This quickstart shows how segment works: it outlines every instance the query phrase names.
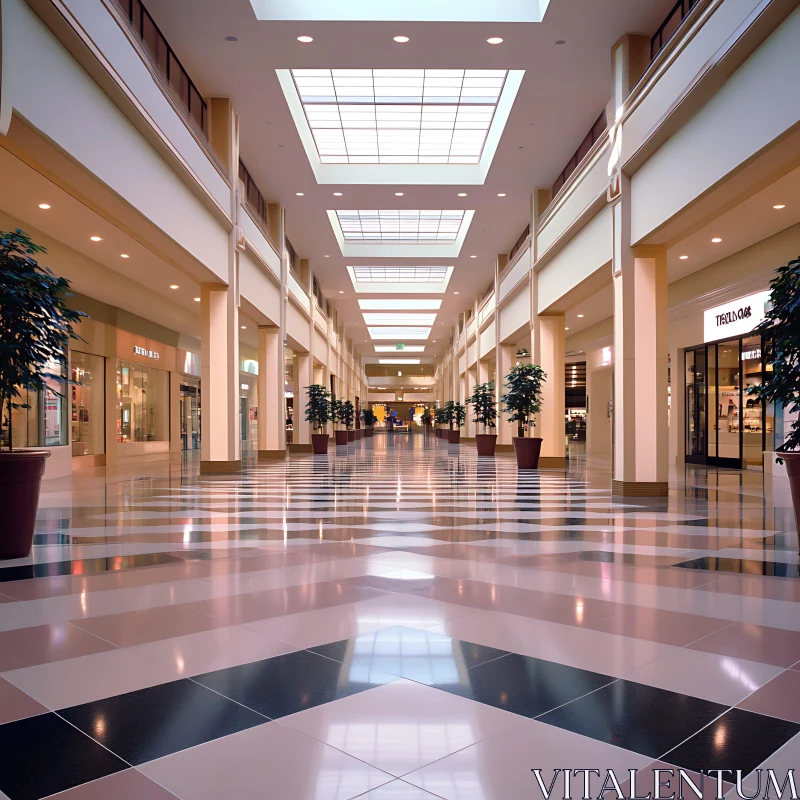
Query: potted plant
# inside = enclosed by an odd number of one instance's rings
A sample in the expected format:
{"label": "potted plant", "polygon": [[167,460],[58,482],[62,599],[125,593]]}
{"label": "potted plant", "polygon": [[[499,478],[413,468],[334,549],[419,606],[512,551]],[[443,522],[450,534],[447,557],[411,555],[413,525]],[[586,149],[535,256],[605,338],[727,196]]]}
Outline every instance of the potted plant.
{"label": "potted plant", "polygon": [[[771,364],[771,370],[766,370],[762,385],[748,387],[747,392],[765,401],[782,405],[785,410],[796,415],[800,409],[800,257],[779,268],[770,284],[770,298],[765,318],[752,333],[764,336],[764,364]],[[789,484],[797,529],[800,530],[800,416],[793,420],[783,443],[776,447],[778,463],[785,463]]]}
{"label": "potted plant", "polygon": [[365,427],[365,434],[366,438],[372,438],[374,435],[374,426],[377,420],[377,418],[372,409],[365,409],[361,412]]}
{"label": "potted plant", "polygon": [[435,434],[437,438],[441,438],[441,427],[443,423],[443,410],[439,407],[435,407],[433,416],[435,427]]}
{"label": "potted plant", "polygon": [[32,545],[41,480],[49,450],[14,450],[13,409],[29,408],[22,392],[56,391],[45,380],[67,382],[61,374],[52,372],[53,366],[68,368],[68,342],[78,337],[71,326],[86,314],[68,308],[69,280],[57,277],[49,268],[39,265],[34,256],[47,250],[33,243],[22,230],[8,232],[0,232],[0,419],[4,410],[7,414],[8,449],[0,452],[0,558],[28,557]]}
{"label": "potted plant", "polygon": [[425,433],[428,434],[431,428],[432,420],[432,416],[427,409],[421,417],[422,425],[423,423]]}
{"label": "potted plant", "polygon": [[328,435],[325,429],[328,421],[332,419],[330,393],[323,385],[313,384],[306,388],[308,399],[305,409],[305,419],[312,425],[312,450],[314,454],[326,454],[328,450]]}
{"label": "potted plant", "polygon": [[347,435],[347,442],[355,442],[356,434],[355,430],[351,430],[355,416],[355,409],[353,404],[350,400],[342,401],[341,408],[341,420],[345,427]]}
{"label": "potted plant", "polygon": [[334,423],[335,429],[335,441],[337,446],[346,445],[348,441],[348,437],[347,428],[338,427],[344,425],[343,412],[343,402],[333,397],[331,404],[331,418]]}
{"label": "potted plant", "polygon": [[538,437],[527,437],[528,429],[535,427],[534,415],[540,412],[541,406],[542,385],[548,377],[539,365],[518,363],[506,377],[505,388],[509,391],[500,398],[505,404],[504,412],[510,414],[509,422],[516,422],[518,427],[518,436],[513,438],[518,469],[537,469],[542,440]]}
{"label": "potted plant", "polygon": [[495,429],[497,416],[495,396],[495,387],[493,381],[482,384],[475,384],[473,394],[465,401],[473,406],[474,422],[483,426],[483,433],[475,435],[478,456],[495,456],[497,435],[488,431]]}
{"label": "potted plant", "polygon": [[449,441],[449,432],[452,431],[454,422],[454,401],[450,400],[444,404],[443,409],[442,419],[447,428],[443,433],[442,436],[446,441]]}
{"label": "potted plant", "polygon": [[448,432],[448,441],[452,444],[460,444],[460,429],[464,424],[466,420],[466,409],[464,405],[454,401],[450,410],[451,420],[451,428]]}

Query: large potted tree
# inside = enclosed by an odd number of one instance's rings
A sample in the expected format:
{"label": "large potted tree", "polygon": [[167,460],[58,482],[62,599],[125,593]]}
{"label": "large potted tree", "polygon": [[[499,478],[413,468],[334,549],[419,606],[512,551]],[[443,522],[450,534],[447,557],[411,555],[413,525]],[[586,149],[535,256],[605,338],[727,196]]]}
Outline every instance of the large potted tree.
{"label": "large potted tree", "polygon": [[[775,403],[791,414],[800,414],[800,257],[779,268],[770,284],[770,297],[765,318],[755,329],[753,333],[764,337],[764,364],[771,364],[771,369],[765,370],[763,384],[749,387],[747,391],[765,401]],[[783,441],[776,449],[778,463],[785,462],[797,528],[800,532],[800,416],[795,416]]]}
{"label": "large potted tree", "polygon": [[455,403],[452,399],[444,403],[442,417],[444,425],[447,426],[443,431],[442,438],[449,442],[449,433],[453,430],[454,420],[454,409]]}
{"label": "large potted tree", "polygon": [[350,400],[342,401],[341,410],[341,417],[347,433],[347,442],[355,442],[356,434],[355,430],[351,429],[355,418],[355,408],[353,404]]}
{"label": "large potted tree", "polygon": [[474,422],[483,426],[483,433],[476,433],[477,456],[487,456],[491,457],[495,455],[497,435],[488,431],[495,429],[497,416],[495,396],[495,387],[493,381],[482,384],[476,384],[473,394],[465,401],[473,406]]}
{"label": "large potted tree", "polygon": [[424,432],[426,435],[430,432],[432,421],[432,416],[427,409],[422,416],[421,419],[423,426]]}
{"label": "large potted tree", "polygon": [[434,409],[434,419],[436,438],[442,438],[442,427],[444,423],[444,411],[442,407],[438,407]]}
{"label": "large potted tree", "polygon": [[374,436],[374,426],[377,420],[377,418],[372,409],[365,409],[361,412],[365,427],[365,438],[371,438]]}
{"label": "large potted tree", "polygon": [[448,441],[452,444],[460,444],[460,430],[466,420],[466,409],[464,405],[454,401],[450,410],[451,418],[451,428],[448,432]]}
{"label": "large potted tree", "polygon": [[514,445],[518,469],[537,469],[542,440],[538,437],[528,437],[528,430],[535,427],[535,416],[541,409],[542,384],[546,381],[547,375],[539,365],[518,363],[506,377],[504,385],[508,392],[500,398],[505,404],[504,412],[509,414],[509,422],[516,422],[518,427],[518,436],[512,439]]}
{"label": "large potted tree", "polygon": [[7,415],[7,450],[0,450],[0,558],[18,558],[28,556],[32,545],[41,480],[49,450],[14,449],[13,410],[30,408],[23,393],[54,391],[53,382],[67,382],[60,373],[68,367],[68,342],[77,338],[72,325],[86,314],[68,308],[69,281],[56,276],[50,269],[39,264],[34,256],[46,249],[33,243],[23,231],[17,230],[0,233],[0,419],[4,411]]}
{"label": "large potted tree", "polygon": [[347,445],[348,441],[348,433],[346,427],[340,427],[344,425],[343,410],[343,402],[335,398],[331,402],[331,418],[334,423],[335,433],[335,442],[337,446]]}
{"label": "large potted tree", "polygon": [[308,399],[305,409],[305,419],[312,425],[312,453],[317,454],[326,454],[328,450],[328,434],[325,429],[328,421],[332,419],[331,410],[330,393],[323,385],[313,384],[306,388]]}

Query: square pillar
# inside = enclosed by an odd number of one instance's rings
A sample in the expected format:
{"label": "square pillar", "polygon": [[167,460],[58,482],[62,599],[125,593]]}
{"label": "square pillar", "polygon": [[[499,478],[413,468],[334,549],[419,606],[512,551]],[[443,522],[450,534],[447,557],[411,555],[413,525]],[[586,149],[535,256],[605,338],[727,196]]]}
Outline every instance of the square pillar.
{"label": "square pillar", "polygon": [[307,396],[306,387],[314,383],[313,362],[311,354],[307,352],[297,352],[296,357],[296,380],[295,407],[293,429],[293,440],[292,449],[311,452],[311,426],[305,419],[305,406],[307,402]]}
{"label": "square pillar", "polygon": [[285,457],[285,406],[283,350],[279,327],[270,326],[258,326],[258,357],[259,369],[257,381],[258,391],[258,461]]}
{"label": "square pillar", "polygon": [[495,387],[497,402],[498,417],[497,442],[498,446],[513,447],[512,439],[517,433],[516,424],[510,424],[508,415],[503,413],[504,403],[499,399],[506,391],[504,385],[506,376],[515,365],[517,348],[515,345],[498,345],[496,350],[497,354],[497,366]]}
{"label": "square pillar", "polygon": [[238,312],[233,287],[216,284],[201,284],[201,339],[202,417],[200,474],[236,473],[241,471],[241,441],[239,421],[239,336]]}
{"label": "square pillar", "polygon": [[616,494],[634,496],[666,496],[668,492],[668,433],[667,388],[668,367],[666,254],[663,247],[657,246],[630,248],[627,244],[630,240],[629,184],[623,175],[623,197],[614,208],[614,259],[613,263],[614,307],[614,450],[612,491]]}
{"label": "square pillar", "polygon": [[543,439],[539,464],[544,467],[552,467],[561,468],[566,466],[565,435],[565,331],[565,320],[563,315],[538,316],[538,334],[535,357],[537,362],[547,375],[542,394],[542,410],[536,421],[536,435]]}
{"label": "square pillar", "polygon": [[[483,427],[477,425],[474,421],[474,407],[470,404],[467,408],[466,434],[467,438],[474,438],[477,433],[483,433]],[[466,393],[465,397],[469,397],[473,395],[477,381],[477,368],[468,368],[466,375]]]}

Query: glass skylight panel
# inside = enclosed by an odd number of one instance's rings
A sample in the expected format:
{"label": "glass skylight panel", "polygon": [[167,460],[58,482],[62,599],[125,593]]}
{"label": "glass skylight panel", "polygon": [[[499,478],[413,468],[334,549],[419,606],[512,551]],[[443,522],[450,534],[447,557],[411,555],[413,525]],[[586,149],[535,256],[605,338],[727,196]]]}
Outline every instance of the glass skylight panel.
{"label": "glass skylight panel", "polygon": [[404,345],[402,348],[398,349],[396,345],[375,345],[374,349],[376,353],[388,353],[392,352],[397,353],[423,353],[426,347],[422,345]]}
{"label": "glass skylight panel", "polygon": [[359,300],[359,306],[362,311],[435,311],[440,309],[442,300],[434,299],[404,299],[389,298],[385,299],[363,299]]}
{"label": "glass skylight panel", "polygon": [[398,313],[364,312],[363,316],[365,323],[369,326],[397,325],[404,326],[433,326],[436,317],[436,313]]}
{"label": "glass skylight panel", "polygon": [[373,340],[394,340],[398,341],[417,340],[427,340],[432,329],[428,327],[386,327],[369,327],[368,329],[370,336]]}
{"label": "glass skylight panel", "polygon": [[384,210],[336,210],[344,241],[350,243],[375,242],[424,243],[451,243],[455,242],[464,219],[464,210],[425,210],[388,209]]}
{"label": "glass skylight panel", "polygon": [[421,363],[421,359],[388,358],[378,359],[378,363],[384,365],[417,365]]}
{"label": "glass skylight panel", "polygon": [[373,283],[430,283],[434,284],[447,282],[449,267],[429,266],[399,267],[371,266],[353,266],[351,268],[356,282]]}
{"label": "glass skylight panel", "polygon": [[507,75],[505,70],[339,69],[295,69],[292,75],[322,163],[354,163],[478,164]]}

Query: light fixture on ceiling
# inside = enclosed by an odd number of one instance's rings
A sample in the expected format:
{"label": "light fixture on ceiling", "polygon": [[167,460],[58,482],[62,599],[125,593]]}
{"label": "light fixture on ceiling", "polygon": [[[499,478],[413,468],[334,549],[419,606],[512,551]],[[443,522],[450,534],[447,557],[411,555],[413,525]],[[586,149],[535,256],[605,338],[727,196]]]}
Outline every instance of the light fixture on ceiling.
{"label": "light fixture on ceiling", "polygon": [[226,36],[224,40],[230,42],[234,42],[238,41],[238,37],[234,36],[230,35],[232,36]]}
{"label": "light fixture on ceiling", "polygon": [[556,45],[562,45],[566,44],[565,40],[561,39],[555,42]]}
{"label": "light fixture on ceiling", "polygon": [[712,243],[719,243],[723,240],[719,237],[713,237],[711,240]]}
{"label": "light fixture on ceiling", "polygon": [[398,377],[402,377],[403,374],[402,371],[398,370]]}
{"label": "light fixture on ceiling", "polygon": [[495,45],[503,43],[503,38],[494,36],[496,37],[491,37],[486,40],[489,44]]}
{"label": "light fixture on ceiling", "polygon": [[339,290],[339,294],[344,294],[344,290]]}
{"label": "light fixture on ceiling", "polygon": [[569,327],[565,327],[564,330],[567,331],[569,330]]}
{"label": "light fixture on ceiling", "polygon": [[337,197],[341,197],[343,193],[341,192],[334,192],[333,195]]}
{"label": "light fixture on ceiling", "polygon": [[48,210],[51,208],[50,204],[46,203],[39,203],[38,207],[43,210]]}
{"label": "light fixture on ceiling", "polygon": [[689,256],[687,255],[680,255],[679,258],[681,260],[688,260]]}
{"label": "light fixture on ceiling", "polygon": [[396,196],[400,197],[404,196],[404,193],[402,192],[396,192],[395,195]]}
{"label": "light fixture on ceiling", "polygon": [[505,197],[506,195],[506,193],[498,193],[497,196],[500,197]]}
{"label": "light fixture on ceiling", "polygon": [[179,285],[173,284],[168,287],[172,290],[176,290],[179,289]]}
{"label": "light fixture on ceiling", "polygon": [[302,35],[297,37],[297,41],[303,43],[309,43],[313,42],[313,37],[305,35]]}
{"label": "light fixture on ceiling", "polygon": [[466,197],[467,195],[467,193],[465,192],[461,192],[457,194],[459,195],[457,196],[462,197]]}
{"label": "light fixture on ceiling", "polygon": [[584,318],[584,314],[578,314],[577,317],[580,318]]}
{"label": "light fixture on ceiling", "polygon": [[126,259],[130,258],[129,254],[123,253],[119,255],[121,258]]}
{"label": "light fixture on ceiling", "polygon": [[298,192],[297,191],[296,196],[300,197],[304,196],[304,193],[302,192]]}
{"label": "light fixture on ceiling", "polygon": [[199,297],[195,297],[194,300],[194,302],[201,302],[201,298]]}
{"label": "light fixture on ceiling", "polygon": [[405,299],[386,298],[382,299],[363,299],[358,301],[359,307],[362,311],[438,311],[441,306],[442,300],[438,299]]}
{"label": "light fixture on ceiling", "polygon": [[328,258],[331,257],[327,254],[323,256],[326,258]]}
{"label": "light fixture on ceiling", "polygon": [[471,255],[470,258],[475,259],[477,258],[477,255]]}
{"label": "light fixture on ceiling", "polygon": [[775,204],[774,206],[773,204],[773,209],[778,210],[784,209],[786,207],[785,204]]}
{"label": "light fixture on ceiling", "polygon": [[421,363],[420,358],[381,358],[377,361],[382,365],[417,365]]}
{"label": "light fixture on ceiling", "polygon": [[394,41],[398,43],[406,43],[409,41],[409,37],[401,35],[393,37],[393,41]]}
{"label": "light fixture on ceiling", "polygon": [[242,330],[246,330],[247,328],[247,326],[243,325],[241,326],[240,326]]}
{"label": "light fixture on ceiling", "polygon": [[459,293],[458,291],[454,291],[453,293],[454,295],[458,295]]}
{"label": "light fixture on ceiling", "polygon": [[98,236],[91,236],[90,239],[93,242],[98,242],[102,241],[102,238]]}

